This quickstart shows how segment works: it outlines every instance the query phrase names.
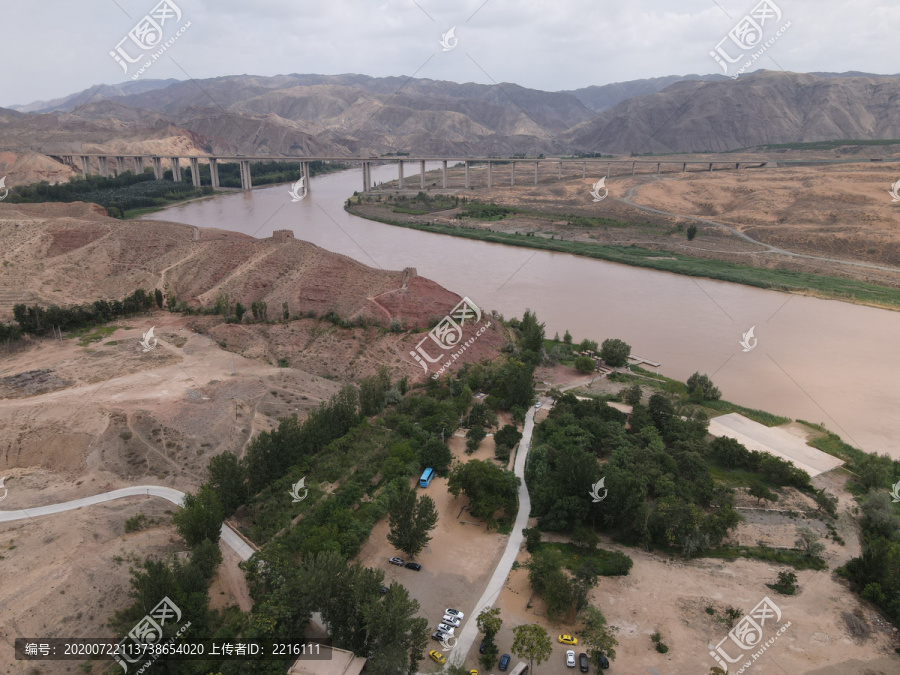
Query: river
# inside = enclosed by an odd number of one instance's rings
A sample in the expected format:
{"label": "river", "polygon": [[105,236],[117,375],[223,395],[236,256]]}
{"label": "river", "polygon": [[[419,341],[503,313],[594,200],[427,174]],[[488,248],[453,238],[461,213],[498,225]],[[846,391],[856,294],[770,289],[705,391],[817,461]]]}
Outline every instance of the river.
{"label": "river", "polygon": [[[285,184],[170,207],[147,218],[236,231],[268,238],[274,229],[292,229],[296,237],[378,268],[398,270],[408,266],[447,288],[509,318],[531,308],[545,324],[549,336],[569,330],[576,340],[618,337],[632,345],[632,353],[662,364],[659,373],[683,380],[696,371],[711,375],[727,401],[825,425],[854,446],[900,458],[900,356],[900,313],[656,271],[559,253],[545,252],[435,234],[373,222],[350,215],[342,209],[345,199],[363,186],[360,168],[313,178],[308,197],[292,203]],[[396,179],[395,165],[372,167],[373,181]],[[751,351],[743,351],[741,336],[753,326],[757,344]],[[418,175],[406,177],[407,187],[419,185]]]}

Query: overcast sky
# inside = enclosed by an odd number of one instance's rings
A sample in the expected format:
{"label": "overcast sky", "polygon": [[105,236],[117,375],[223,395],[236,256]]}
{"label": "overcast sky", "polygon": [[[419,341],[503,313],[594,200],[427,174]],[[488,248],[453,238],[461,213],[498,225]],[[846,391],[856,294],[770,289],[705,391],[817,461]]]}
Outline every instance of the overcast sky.
{"label": "overcast sky", "polygon": [[[192,24],[140,78],[206,78],[233,74],[360,73],[375,76],[407,75],[460,82],[510,82],[545,90],[562,90],[666,75],[723,72],[709,53],[758,4],[756,0],[464,0],[174,0],[183,16],[164,25],[164,40],[188,21]],[[3,55],[0,106],[57,98],[98,84],[122,82],[128,78],[109,53],[159,0],[39,0],[3,3],[0,35]],[[765,41],[784,23],[792,24],[752,67],[803,72],[852,70],[885,74],[899,73],[897,44],[900,16],[899,0],[774,0],[783,17],[763,28]],[[454,26],[458,41],[453,49],[442,51],[441,36]],[[738,48],[729,41],[722,49],[736,57]]]}

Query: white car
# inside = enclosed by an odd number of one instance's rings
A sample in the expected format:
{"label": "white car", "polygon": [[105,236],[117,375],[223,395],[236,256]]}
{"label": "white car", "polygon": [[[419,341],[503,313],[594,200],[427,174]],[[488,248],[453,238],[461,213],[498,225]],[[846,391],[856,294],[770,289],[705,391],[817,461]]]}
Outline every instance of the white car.
{"label": "white car", "polygon": [[542,404],[539,400],[536,404],[535,402],[535,409],[540,409],[542,405]]}
{"label": "white car", "polygon": [[445,609],[445,614],[454,616],[460,619],[460,620],[464,619],[464,613],[456,609],[452,608]]}
{"label": "white car", "polygon": [[566,664],[568,667],[575,668],[575,652],[572,650],[566,650]]}
{"label": "white car", "polygon": [[449,625],[455,627],[459,627],[460,623],[460,618],[448,614],[443,616],[442,621],[444,624]]}
{"label": "white car", "polygon": [[455,628],[446,624],[442,623],[437,626],[437,630],[447,635],[451,636],[455,633]]}

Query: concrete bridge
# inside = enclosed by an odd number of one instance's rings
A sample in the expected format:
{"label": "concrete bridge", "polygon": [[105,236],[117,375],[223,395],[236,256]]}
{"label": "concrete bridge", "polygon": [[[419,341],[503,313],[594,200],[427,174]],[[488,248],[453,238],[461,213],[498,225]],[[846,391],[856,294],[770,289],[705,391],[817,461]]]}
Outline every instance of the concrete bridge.
{"label": "concrete bridge", "polygon": [[92,159],[96,161],[101,176],[120,175],[131,168],[136,174],[143,173],[145,164],[152,167],[157,180],[161,180],[164,172],[164,161],[170,166],[175,181],[182,181],[181,162],[186,159],[191,169],[192,182],[195,187],[201,187],[199,165],[201,160],[209,163],[212,188],[219,188],[219,162],[240,163],[241,189],[252,190],[250,163],[259,161],[298,162],[302,165],[300,175],[306,177],[306,188],[310,188],[309,162],[317,161],[362,164],[363,192],[370,192],[373,188],[371,177],[371,164],[397,163],[399,189],[405,189],[409,179],[404,178],[405,165],[419,165],[419,189],[426,189],[425,168],[427,162],[441,162],[442,188],[448,188],[448,164],[464,164],[464,185],[455,187],[470,188],[470,167],[474,165],[487,166],[487,187],[494,187],[494,169],[499,166],[509,166],[509,185],[516,185],[516,174],[533,167],[533,183],[537,184],[542,165],[557,169],[557,178],[562,178],[563,164],[582,168],[582,177],[587,178],[589,165],[591,176],[604,175],[609,178],[614,167],[634,176],[638,167],[654,169],[658,175],[665,166],[686,172],[689,166],[705,171],[720,169],[760,168],[778,166],[774,161],[733,161],[636,159],[632,160],[591,158],[506,158],[484,157],[469,158],[415,157],[359,157],[221,156],[121,155],[88,154],[67,154],[52,156],[89,176],[92,169]]}

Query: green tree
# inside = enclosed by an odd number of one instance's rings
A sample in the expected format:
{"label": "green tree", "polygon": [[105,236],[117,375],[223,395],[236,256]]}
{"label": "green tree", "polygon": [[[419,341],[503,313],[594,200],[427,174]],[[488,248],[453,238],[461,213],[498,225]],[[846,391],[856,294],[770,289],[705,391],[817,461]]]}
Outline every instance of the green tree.
{"label": "green tree", "polygon": [[599,349],[597,342],[590,340],[586,338],[579,343],[579,351],[590,351],[597,352]]}
{"label": "green tree", "polygon": [[573,531],[572,538],[572,542],[577,546],[590,550],[594,550],[599,542],[600,541],[600,537],[598,533],[590,527],[580,526]]}
{"label": "green tree", "polygon": [[470,454],[476,451],[481,442],[486,436],[486,432],[481,424],[470,428],[466,435],[467,440],[466,445],[466,452]]}
{"label": "green tree", "polygon": [[540,546],[542,537],[541,532],[538,528],[534,527],[532,528],[524,528],[523,532],[525,536],[526,549],[529,553],[533,553],[538,550],[539,546]]}
{"label": "green tree", "polygon": [[572,344],[573,339],[569,331],[567,330],[566,330],[563,337],[563,342],[568,345]]}
{"label": "green tree", "polygon": [[513,628],[514,639],[511,650],[517,657],[529,660],[529,673],[533,674],[535,661],[539,664],[547,660],[552,652],[552,642],[546,630],[538,624],[526,624]]}
{"label": "green tree", "polygon": [[575,367],[578,372],[586,374],[595,371],[595,365],[593,359],[588,356],[577,356],[574,362]]}
{"label": "green tree", "polygon": [[601,344],[600,355],[601,359],[608,365],[614,368],[625,366],[631,351],[631,346],[619,339],[607,339]]}
{"label": "green tree", "polygon": [[230,516],[240,505],[249,499],[246,471],[232,452],[226,451],[221,454],[210,459],[208,466],[209,479],[208,484],[215,493],[223,507],[226,516]]}
{"label": "green tree", "polygon": [[224,509],[214,489],[207,485],[203,485],[196,494],[189,493],[185,495],[182,507],[174,514],[173,518],[178,534],[193,548],[208,538],[214,542],[218,541],[220,531],[225,515]]}
{"label": "green tree", "polygon": [[614,635],[614,629],[608,625],[607,621],[601,610],[595,607],[584,607],[579,616],[584,626],[581,632],[582,640],[590,661],[600,670],[600,656],[605,656],[612,662],[616,657],[615,647],[619,644]]}
{"label": "green tree", "polygon": [[620,395],[624,403],[634,406],[640,403],[642,399],[642,391],[641,386],[637,383],[635,383],[630,386],[621,390]]}
{"label": "green tree", "polygon": [[246,313],[246,309],[239,300],[235,305],[235,314],[238,323],[240,323],[244,314]]}
{"label": "green tree", "polygon": [[429,532],[435,527],[438,517],[433,500],[429,496],[425,495],[417,499],[415,491],[408,488],[396,493],[389,502],[388,510],[390,531],[387,537],[389,542],[399,550],[414,558],[422,551],[431,539]]}
{"label": "green tree", "polygon": [[479,460],[472,460],[452,468],[449,476],[448,489],[456,497],[463,491],[470,500],[469,511],[475,517],[487,521],[489,527],[496,526],[495,513],[502,509],[505,517],[510,517],[515,508],[518,488],[521,481],[512,472],[504,470],[491,462]]}
{"label": "green tree", "polygon": [[778,495],[773,492],[760,480],[752,480],[749,489],[749,494],[757,499],[758,506],[763,499],[764,499],[770,502],[778,501]]}
{"label": "green tree", "polygon": [[825,549],[825,545],[820,540],[820,535],[807,526],[802,526],[797,529],[798,538],[795,542],[795,547],[800,549],[809,557],[816,557],[821,555]]}
{"label": "green tree", "polygon": [[697,233],[698,229],[696,225],[692,224],[687,228],[686,236],[689,241],[694,239]]}
{"label": "green tree", "polygon": [[157,288],[158,289],[154,289],[154,295],[156,304],[159,309],[161,309],[163,305],[163,295],[161,290]]}
{"label": "green tree", "polygon": [[721,398],[721,392],[707,375],[696,372],[688,378],[686,384],[688,392],[692,401],[699,402],[705,400],[717,400]]}
{"label": "green tree", "polygon": [[420,464],[421,468],[433,468],[435,472],[443,474],[450,467],[453,457],[449,447],[438,438],[432,437],[425,443],[421,452]]}
{"label": "green tree", "polygon": [[282,319],[287,322],[290,318],[290,314],[289,303],[285,301],[282,304]]}
{"label": "green tree", "polygon": [[527,308],[519,325],[522,334],[521,345],[523,350],[529,351],[539,356],[543,350],[544,330],[544,324],[538,322],[536,315]]}
{"label": "green tree", "polygon": [[500,616],[500,609],[495,607],[483,610],[478,616],[476,620],[478,628],[484,635],[485,649],[479,660],[483,668],[487,670],[491,669],[497,658],[499,651],[495,643],[495,637],[501,628],[503,622]]}

